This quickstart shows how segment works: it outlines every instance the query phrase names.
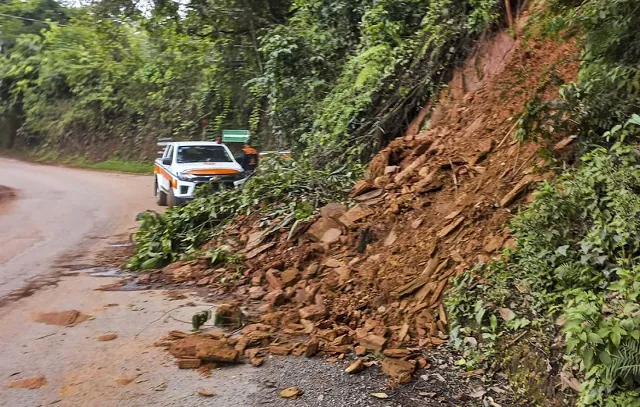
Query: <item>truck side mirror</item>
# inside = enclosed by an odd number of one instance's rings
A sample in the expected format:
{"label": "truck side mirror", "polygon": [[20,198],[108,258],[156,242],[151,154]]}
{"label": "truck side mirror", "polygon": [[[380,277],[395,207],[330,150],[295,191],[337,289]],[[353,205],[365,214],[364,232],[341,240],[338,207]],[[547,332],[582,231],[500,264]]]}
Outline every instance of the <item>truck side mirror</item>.
{"label": "truck side mirror", "polygon": [[172,158],[170,157],[166,157],[162,159],[162,164],[165,165],[171,165],[172,163]]}

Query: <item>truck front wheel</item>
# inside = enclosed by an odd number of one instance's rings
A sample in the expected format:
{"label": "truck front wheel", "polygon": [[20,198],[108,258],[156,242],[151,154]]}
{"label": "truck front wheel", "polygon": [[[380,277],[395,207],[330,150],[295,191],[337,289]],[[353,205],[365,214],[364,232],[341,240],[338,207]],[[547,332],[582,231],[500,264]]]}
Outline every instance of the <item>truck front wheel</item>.
{"label": "truck front wheel", "polygon": [[158,187],[157,180],[156,181],[156,201],[158,206],[167,206],[167,194],[164,192]]}
{"label": "truck front wheel", "polygon": [[170,207],[174,207],[174,206],[178,205],[178,201],[176,197],[174,195],[173,190],[171,187],[169,190],[169,193],[165,195],[166,205]]}

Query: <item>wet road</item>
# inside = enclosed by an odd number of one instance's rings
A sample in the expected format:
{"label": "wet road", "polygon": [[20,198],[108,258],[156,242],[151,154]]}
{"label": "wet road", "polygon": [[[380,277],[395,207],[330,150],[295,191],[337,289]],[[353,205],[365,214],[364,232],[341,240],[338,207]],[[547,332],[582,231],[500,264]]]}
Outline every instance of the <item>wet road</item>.
{"label": "wet road", "polygon": [[154,207],[151,177],[90,171],[27,163],[11,159],[0,158],[0,184],[16,190],[18,198],[8,203],[0,203],[0,300],[16,294],[33,284],[40,277],[65,261],[64,257],[74,253],[83,253],[90,250],[95,243],[115,233],[135,227],[135,213]]}

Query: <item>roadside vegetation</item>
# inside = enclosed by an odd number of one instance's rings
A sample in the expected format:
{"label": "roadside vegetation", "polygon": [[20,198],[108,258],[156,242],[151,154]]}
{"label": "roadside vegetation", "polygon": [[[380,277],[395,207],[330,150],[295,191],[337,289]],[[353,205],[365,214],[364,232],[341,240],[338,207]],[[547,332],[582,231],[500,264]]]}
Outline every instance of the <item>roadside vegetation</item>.
{"label": "roadside vegetation", "polygon": [[[207,117],[209,135],[231,127],[250,128],[262,146],[294,147],[297,160],[267,160],[242,190],[203,195],[187,205],[169,209],[166,214],[146,213],[136,236],[137,252],[128,264],[131,269],[153,269],[195,254],[233,219],[245,215],[260,216],[265,225],[282,216],[291,224],[308,220],[326,202],[343,201],[369,159],[381,148],[404,131],[421,106],[448,81],[452,68],[467,57],[476,39],[497,27],[505,3],[495,0],[310,1],[265,0],[174,3],[157,1],[146,15],[128,3],[98,2],[85,8],[67,8],[49,0],[3,2],[0,12],[37,21],[0,17],[2,26],[0,60],[0,116],[17,130],[2,139],[7,147],[44,148],[74,157],[87,153],[87,165],[111,167],[154,157],[157,137],[202,138],[201,120]],[[549,140],[558,134],[576,136],[576,161],[556,163],[560,178],[540,184],[535,201],[516,216],[509,228],[517,243],[497,261],[481,264],[459,276],[447,299],[452,344],[463,354],[457,364],[471,370],[506,371],[524,400],[539,406],[555,396],[558,383],[574,389],[578,396],[559,402],[609,406],[640,406],[640,152],[638,146],[640,138],[640,5],[632,0],[548,0],[530,5],[529,42],[548,37],[576,40],[583,51],[579,81],[565,85],[554,102],[534,97],[519,115],[516,135],[520,141]]]}
{"label": "roadside vegetation", "polygon": [[640,307],[638,303],[640,292],[640,151],[638,147],[640,132],[640,38],[635,24],[640,20],[638,3],[622,0],[607,1],[601,0],[573,1],[555,0],[547,5],[546,12],[537,19],[538,35],[577,36],[584,48],[579,82],[564,86],[557,101],[547,104],[533,99],[520,120],[519,136],[525,139],[547,137],[560,130],[578,137],[581,157],[574,168],[568,168],[559,179],[541,185],[531,206],[516,217],[510,228],[517,239],[516,247],[505,252],[500,261],[481,265],[460,276],[448,300],[453,342],[465,355],[459,362],[471,369],[486,367],[506,369],[525,397],[542,405],[559,382],[578,391],[577,405],[622,406],[640,406]]}

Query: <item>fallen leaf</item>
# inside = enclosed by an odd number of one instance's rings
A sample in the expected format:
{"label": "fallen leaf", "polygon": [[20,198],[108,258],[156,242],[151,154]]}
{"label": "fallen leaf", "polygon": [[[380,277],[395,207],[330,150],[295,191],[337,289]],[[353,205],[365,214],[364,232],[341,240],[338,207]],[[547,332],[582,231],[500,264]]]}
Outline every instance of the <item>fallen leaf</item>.
{"label": "fallen leaf", "polygon": [[297,387],[292,387],[285,389],[280,392],[280,397],[285,398],[289,398],[296,399],[303,394],[303,391]]}
{"label": "fallen leaf", "polygon": [[389,398],[389,395],[385,393],[371,393],[371,396],[380,399],[385,399]]}

